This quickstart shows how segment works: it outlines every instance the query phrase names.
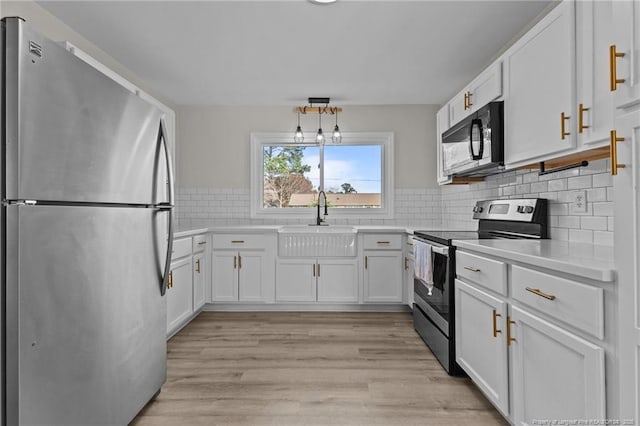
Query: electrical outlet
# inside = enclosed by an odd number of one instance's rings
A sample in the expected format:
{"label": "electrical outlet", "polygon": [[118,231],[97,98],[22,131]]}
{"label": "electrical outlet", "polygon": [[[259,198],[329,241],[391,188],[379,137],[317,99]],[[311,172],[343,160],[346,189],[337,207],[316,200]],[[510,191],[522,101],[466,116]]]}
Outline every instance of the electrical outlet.
{"label": "electrical outlet", "polygon": [[573,192],[573,201],[571,205],[571,211],[574,213],[587,213],[587,206],[586,191],[582,190],[583,191],[577,191]]}

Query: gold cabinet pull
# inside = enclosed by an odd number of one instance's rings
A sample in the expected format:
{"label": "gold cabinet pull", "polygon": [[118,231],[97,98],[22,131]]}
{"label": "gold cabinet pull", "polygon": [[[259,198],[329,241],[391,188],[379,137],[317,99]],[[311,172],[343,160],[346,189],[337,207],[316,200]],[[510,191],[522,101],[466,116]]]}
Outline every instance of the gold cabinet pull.
{"label": "gold cabinet pull", "polygon": [[512,338],[511,325],[516,323],[514,322],[516,321],[512,321],[510,316],[507,316],[507,332],[506,330],[507,338],[507,345],[510,346],[511,344],[511,342],[515,342],[517,341],[513,336]]}
{"label": "gold cabinet pull", "polygon": [[315,262],[312,266],[312,272],[314,278],[316,275],[316,265]]}
{"label": "gold cabinet pull", "polygon": [[617,79],[617,58],[621,58],[625,56],[625,53],[617,52],[616,45],[611,45],[609,49],[610,71],[610,91],[617,91],[617,85],[625,82],[625,79]]}
{"label": "gold cabinet pull", "polygon": [[465,92],[464,95],[464,110],[466,111],[468,108],[468,92]]}
{"label": "gold cabinet pull", "polygon": [[200,261],[200,259],[197,259],[196,262],[196,272],[199,273],[201,272]]}
{"label": "gold cabinet pull", "polygon": [[498,313],[497,312],[494,308],[493,313],[493,336],[494,338],[497,337],[497,334],[502,332],[502,330],[499,330],[497,327],[497,318],[502,316]]}
{"label": "gold cabinet pull", "polygon": [[231,243],[236,244],[241,244],[246,242],[243,240],[232,240]]}
{"label": "gold cabinet pull", "polygon": [[617,137],[617,130],[610,130],[610,153],[611,171],[611,175],[617,175],[618,168],[626,168],[625,164],[618,164],[617,159],[617,142],[622,142],[626,139],[622,137]]}
{"label": "gold cabinet pull", "polygon": [[580,134],[583,133],[583,130],[589,128],[590,126],[584,124],[584,112],[590,110],[590,108],[585,108],[583,104],[581,103],[579,104],[578,119],[578,131]]}
{"label": "gold cabinet pull", "polygon": [[167,284],[167,288],[172,288],[173,286],[173,274],[171,270],[169,273],[169,275]]}
{"label": "gold cabinet pull", "polygon": [[535,288],[527,287],[525,289],[530,292],[546,299],[551,300],[555,300],[557,296],[549,294],[545,293],[539,289]]}
{"label": "gold cabinet pull", "polygon": [[369,268],[368,267],[368,256],[365,256],[365,269]]}
{"label": "gold cabinet pull", "polygon": [[206,243],[206,241],[202,241],[198,242],[198,245],[205,245]]}
{"label": "gold cabinet pull", "polygon": [[405,255],[404,260],[404,270],[408,270],[408,259]]}
{"label": "gold cabinet pull", "polygon": [[233,260],[234,269],[238,268],[237,267],[237,256],[234,255]]}
{"label": "gold cabinet pull", "polygon": [[571,133],[566,131],[566,129],[565,122],[570,119],[570,116],[567,116],[563,111],[561,114],[561,139],[563,140],[567,137],[565,136],[569,136]]}
{"label": "gold cabinet pull", "polygon": [[470,271],[475,272],[480,272],[481,270],[477,268],[469,266],[464,266],[463,268]]}
{"label": "gold cabinet pull", "polygon": [[471,109],[473,103],[471,102],[472,92],[468,91],[467,94],[467,109]]}
{"label": "gold cabinet pull", "polygon": [[238,254],[238,269],[241,269],[242,267],[242,259],[240,254]]}
{"label": "gold cabinet pull", "polygon": [[321,276],[320,271],[320,264],[317,264],[317,277],[320,277]]}

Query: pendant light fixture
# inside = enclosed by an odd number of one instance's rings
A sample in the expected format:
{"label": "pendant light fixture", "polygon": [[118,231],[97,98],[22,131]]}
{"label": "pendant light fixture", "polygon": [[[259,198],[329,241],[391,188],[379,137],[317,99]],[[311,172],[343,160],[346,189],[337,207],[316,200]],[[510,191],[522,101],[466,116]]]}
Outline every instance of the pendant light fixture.
{"label": "pendant light fixture", "polygon": [[[338,123],[337,114],[343,110],[339,107],[329,107],[330,98],[326,97],[309,97],[308,99],[309,105],[296,107],[295,110],[298,115],[297,127],[293,138],[295,143],[303,143],[304,137],[300,122],[300,114],[304,114],[316,112],[318,113],[318,131],[315,138],[315,144],[324,144],[326,140],[322,127],[322,114],[332,114],[336,115],[335,124],[331,138],[332,143],[341,143],[342,135]],[[312,106],[315,104],[324,104],[324,107],[316,106]]]}
{"label": "pendant light fixture", "polygon": [[321,116],[322,114],[319,110],[319,115],[318,113],[319,119],[319,128],[316,137],[316,142],[319,144],[324,144],[324,136],[321,123]]}
{"label": "pendant light fixture", "polygon": [[294,138],[294,142],[298,143],[302,143],[304,141],[304,137],[300,124],[300,113],[299,110],[297,114],[298,116],[298,124],[295,133]]}
{"label": "pendant light fixture", "polygon": [[334,130],[332,136],[332,142],[338,144],[336,143],[341,143],[342,137],[338,124],[337,117],[338,119],[338,112],[336,109],[335,116],[336,117]]}

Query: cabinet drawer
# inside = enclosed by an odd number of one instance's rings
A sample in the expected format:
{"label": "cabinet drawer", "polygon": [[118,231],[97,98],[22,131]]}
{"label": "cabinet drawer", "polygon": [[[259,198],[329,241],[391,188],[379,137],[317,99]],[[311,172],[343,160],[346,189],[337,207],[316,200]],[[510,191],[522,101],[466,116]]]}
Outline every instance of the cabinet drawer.
{"label": "cabinet drawer", "polygon": [[192,239],[191,237],[185,238],[174,240],[173,245],[172,260],[178,259],[183,257],[191,255],[192,251]]}
{"label": "cabinet drawer", "polygon": [[604,337],[604,314],[603,289],[599,288],[525,268],[512,266],[512,297],[522,303],[601,339]]}
{"label": "cabinet drawer", "polygon": [[197,235],[193,237],[193,252],[196,253],[203,252],[206,248],[207,241],[205,233],[201,235]]}
{"label": "cabinet drawer", "polygon": [[265,235],[261,234],[212,234],[212,249],[264,249],[266,244],[265,239]]}
{"label": "cabinet drawer", "polygon": [[475,255],[461,251],[456,251],[456,273],[457,277],[467,280],[506,296],[507,294],[507,265],[503,262]]}
{"label": "cabinet drawer", "polygon": [[402,250],[402,234],[364,234],[364,249],[373,249],[396,250]]}

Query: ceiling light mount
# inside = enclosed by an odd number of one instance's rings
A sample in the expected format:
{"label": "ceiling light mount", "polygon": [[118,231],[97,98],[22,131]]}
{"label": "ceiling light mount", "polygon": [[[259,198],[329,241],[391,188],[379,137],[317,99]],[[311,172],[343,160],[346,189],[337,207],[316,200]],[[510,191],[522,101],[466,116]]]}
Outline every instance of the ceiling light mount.
{"label": "ceiling light mount", "polygon": [[[331,138],[334,143],[341,143],[342,137],[338,124],[337,117],[339,112],[343,112],[341,107],[329,107],[330,98],[326,97],[309,97],[308,100],[309,105],[296,107],[295,110],[298,116],[298,125],[297,125],[294,137],[294,142],[301,143],[304,141],[303,133],[300,124],[300,114],[314,113],[318,113],[318,118],[319,126],[315,141],[318,144],[324,144],[325,139],[321,123],[321,114],[331,114],[336,116],[335,125]],[[314,104],[324,104],[324,106],[314,106]]]}

